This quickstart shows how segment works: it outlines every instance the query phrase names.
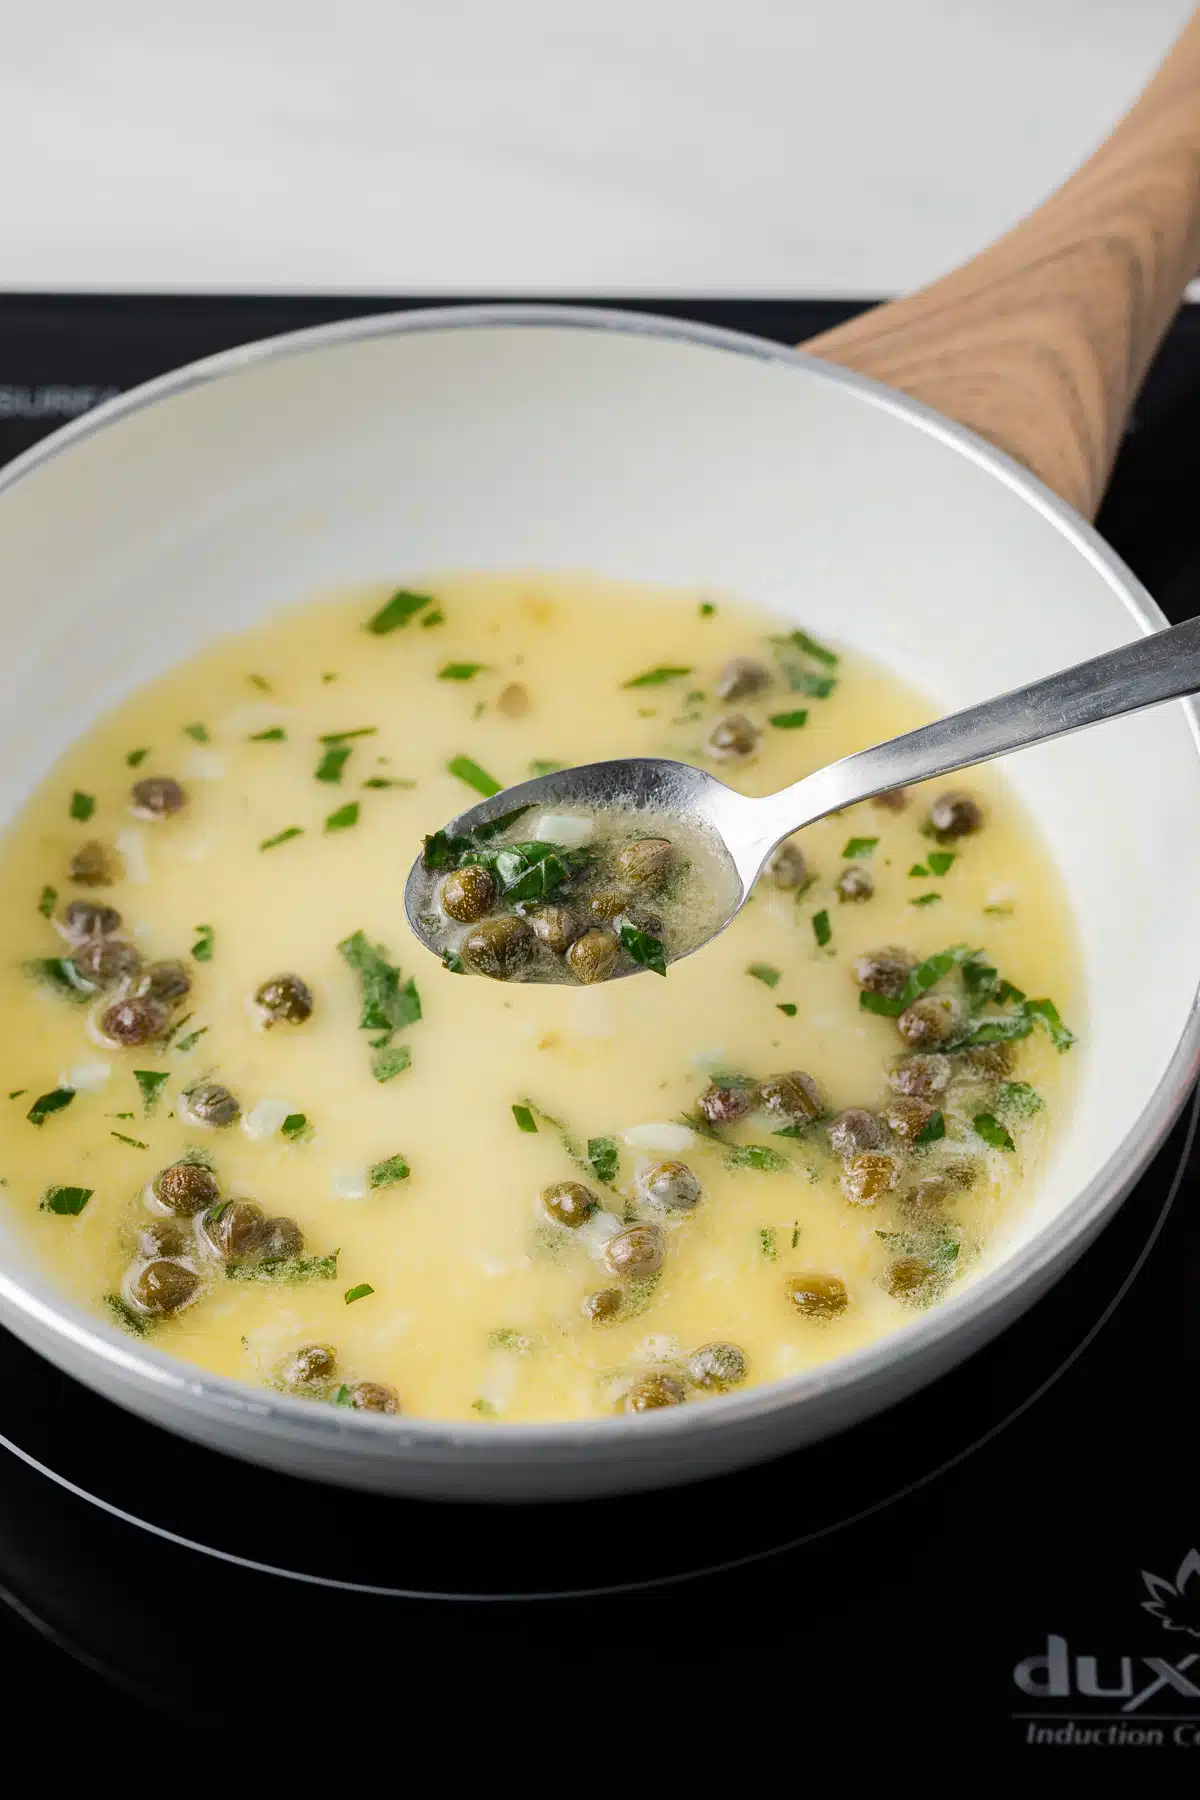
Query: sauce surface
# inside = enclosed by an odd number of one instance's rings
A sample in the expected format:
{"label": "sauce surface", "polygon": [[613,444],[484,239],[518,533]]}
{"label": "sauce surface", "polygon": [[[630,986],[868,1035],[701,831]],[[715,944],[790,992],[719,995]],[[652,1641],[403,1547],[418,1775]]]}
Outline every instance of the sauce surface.
{"label": "sauce surface", "polygon": [[[410,1416],[526,1420],[584,1417],[795,1373],[904,1326],[1005,1237],[1071,1095],[1067,1023],[1081,1029],[1081,990],[1069,911],[1049,855],[999,777],[984,770],[963,783],[980,812],[964,832],[929,833],[936,790],[863,806],[807,829],[724,935],[666,973],[593,986],[509,985],[449,973],[408,934],[400,895],[423,836],[482,792],[555,766],[644,753],[703,763],[746,792],[762,793],[933,715],[927,702],[867,660],[721,595],[664,593],[591,578],[465,576],[308,605],[217,645],[130,698],[86,733],[32,797],[0,849],[0,1002],[7,1025],[0,1054],[0,1203],[12,1208],[61,1287],[92,1311],[111,1310],[167,1352],[250,1383],[273,1383],[302,1346],[330,1346],[336,1361],[309,1384],[314,1400],[347,1402],[358,1383],[384,1384]],[[197,1297],[171,1316],[143,1318],[130,1288],[139,1232],[164,1215],[146,1192],[158,1171],[191,1153],[210,1163],[220,1195],[296,1223],[279,1256],[218,1254],[234,1214],[182,1218]],[[114,907],[143,970],[103,993],[71,991],[62,923],[70,901]],[[927,1045],[901,1035],[894,1001],[907,993],[952,1015],[949,1085],[903,1094],[890,1072]],[[126,1048],[104,1026],[154,962],[183,964],[190,991],[164,999],[161,1030]],[[661,1268],[613,1274],[612,1236],[639,1227],[659,1235]],[[312,1014],[291,1020],[254,999],[285,973],[309,990]],[[178,809],[130,808],[133,783],[161,776],[181,786]],[[590,1191],[580,1222],[561,1224],[540,1197],[567,1182]],[[889,946],[907,953],[897,974],[855,979],[856,960]],[[740,690],[727,664],[750,658],[770,679]],[[240,1108],[225,1126],[203,1102],[215,1084]],[[96,885],[70,878],[99,855],[115,879]],[[894,1163],[886,1180],[850,1168],[863,1153]],[[770,1080],[803,1072],[813,1083],[809,1101]],[[835,1132],[844,1109],[867,1109],[876,1124]],[[687,1361],[708,1344],[736,1346],[745,1368],[720,1355]],[[695,1188],[655,1171],[683,1162]],[[608,1316],[588,1296],[617,1292]]]}

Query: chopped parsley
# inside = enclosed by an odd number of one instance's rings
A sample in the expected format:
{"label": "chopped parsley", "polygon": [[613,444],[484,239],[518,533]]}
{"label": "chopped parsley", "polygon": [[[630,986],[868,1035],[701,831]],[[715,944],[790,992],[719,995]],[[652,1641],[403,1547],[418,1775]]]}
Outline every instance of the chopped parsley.
{"label": "chopped parsley", "polygon": [[251,742],[277,742],[286,741],[287,737],[286,730],[282,727],[276,726],[251,735],[247,740]]}
{"label": "chopped parsley", "polygon": [[1024,1082],[1008,1082],[1002,1086],[997,1097],[997,1106],[1002,1111],[1020,1117],[1030,1117],[1044,1109],[1045,1103],[1043,1099],[1032,1086]]}
{"label": "chopped parsley", "polygon": [[60,1111],[69,1106],[75,1097],[75,1090],[67,1086],[49,1091],[36,1099],[26,1115],[30,1122],[40,1127],[47,1116]]}
{"label": "chopped parsley", "polygon": [[619,930],[620,942],[635,962],[644,968],[665,977],[666,967],[664,945],[660,939],[627,923],[622,923]]}
{"label": "chopped parsley", "polygon": [[198,938],[191,948],[191,954],[194,959],[201,962],[208,962],[212,961],[215,934],[213,926],[206,924],[199,924],[194,927]]}
{"label": "chopped parsley", "polygon": [[769,1261],[777,1260],[776,1233],[774,1228],[766,1227],[759,1230],[758,1235],[760,1254]]}
{"label": "chopped parsley", "polygon": [[726,1159],[727,1166],[731,1168],[745,1167],[765,1172],[783,1172],[791,1167],[789,1159],[781,1153],[768,1146],[751,1144],[731,1148]]}
{"label": "chopped parsley", "polygon": [[372,946],[360,929],[338,944],[339,953],[360,978],[362,1001],[359,1026],[365,1030],[392,1032],[419,1021],[422,1016],[420,1000],[415,983],[411,978],[401,985],[399,968],[389,963],[383,946]]}
{"label": "chopped parsley", "polygon": [[472,1402],[472,1409],[483,1417],[497,1417],[497,1410],[494,1404],[484,1397],[477,1397]]}
{"label": "chopped parsley", "polygon": [[314,773],[314,779],[323,782],[337,784],[341,782],[345,766],[353,751],[353,747],[348,745],[332,745],[325,750]]}
{"label": "chopped parsley", "polygon": [[145,1112],[148,1114],[154,1111],[161,1096],[163,1088],[169,1079],[169,1073],[140,1070],[134,1070],[133,1074],[141,1093]]}
{"label": "chopped parsley", "polygon": [[685,677],[693,673],[690,667],[681,666],[659,665],[621,683],[622,689],[637,689],[664,685],[672,680]]}
{"label": "chopped parsley", "polygon": [[448,949],[443,952],[441,960],[443,968],[452,973],[459,974],[465,974],[465,968],[461,957],[458,952]]}
{"label": "chopped parsley", "polygon": [[8,1097],[10,1101],[18,1097],[23,1097],[29,1090],[26,1088],[9,1091]]}
{"label": "chopped parsley", "polygon": [[485,669],[486,665],[480,663],[462,662],[451,662],[444,665],[438,672],[438,679],[443,681],[466,682],[470,680],[478,673]]}
{"label": "chopped parsley", "polygon": [[379,1048],[372,1059],[371,1068],[372,1075],[377,1082],[382,1083],[389,1081],[409,1067],[411,1063],[411,1051],[407,1045]]}
{"label": "chopped parsley", "polygon": [[417,785],[414,780],[399,778],[386,778],[377,776],[366,779],[362,784],[364,788],[378,790],[395,788],[402,789],[413,789]]}
{"label": "chopped parsley", "polygon": [[798,1009],[796,1003],[777,1003],[776,1009],[780,1011],[788,1017],[792,1017],[796,1016]]}
{"label": "chopped parsley", "polygon": [[930,874],[930,870],[928,866],[919,862],[910,866],[908,873],[909,878],[929,878]]}
{"label": "chopped parsley", "polygon": [[81,975],[72,959],[68,957],[51,957],[36,960],[29,965],[30,971],[61,993],[68,996],[77,1003],[82,1003],[97,992],[96,985]]}
{"label": "chopped parsley", "polygon": [[486,798],[502,791],[502,785],[470,758],[461,755],[453,758],[446,765],[447,771]]}
{"label": "chopped parsley", "polygon": [[183,727],[184,733],[197,743],[204,744],[210,742],[210,734],[206,725],[200,722],[193,722]]}
{"label": "chopped parsley", "polygon": [[318,740],[324,744],[339,744],[347,741],[377,734],[377,727],[366,727],[322,734]]}
{"label": "chopped parsley", "polygon": [[328,815],[324,822],[324,832],[330,833],[352,827],[357,823],[359,816],[359,802],[349,802]]}
{"label": "chopped parsley", "polygon": [[1024,1010],[1027,1016],[1042,1024],[1048,1033],[1055,1048],[1061,1053],[1070,1048],[1075,1042],[1075,1036],[1064,1024],[1053,1002],[1045,998],[1024,1001]]}
{"label": "chopped parsley", "polygon": [[1015,1150],[1015,1143],[1006,1128],[990,1112],[979,1112],[973,1119],[974,1130],[989,1146],[1011,1152]]}
{"label": "chopped parsley", "polygon": [[194,1048],[202,1036],[206,1035],[209,1028],[201,1027],[178,1039],[174,1046],[177,1052],[186,1053]]}
{"label": "chopped parsley", "polygon": [[832,931],[828,910],[822,909],[813,915],[811,923],[814,935],[818,947],[825,947],[830,943],[832,936]]}
{"label": "chopped parsley", "polygon": [[295,1140],[306,1134],[309,1128],[306,1115],[302,1113],[294,1113],[286,1116],[280,1128],[283,1137],[290,1140]]}
{"label": "chopped parsley", "polygon": [[104,1297],[105,1304],[113,1315],[116,1322],[124,1329],[136,1336],[145,1336],[148,1330],[149,1321],[133,1309],[119,1294],[111,1293]]}
{"label": "chopped parsley", "polygon": [[936,851],[929,854],[927,859],[930,873],[934,876],[941,877],[947,874],[956,860],[956,854],[948,851]]}
{"label": "chopped parsley", "polygon": [[870,857],[879,841],[878,837],[850,837],[843,847],[841,854],[844,859],[860,859]]}
{"label": "chopped parsley", "polygon": [[707,618],[715,615],[718,609],[716,605],[711,602],[705,601],[699,603],[698,610],[699,616],[703,618]]}
{"label": "chopped parsley", "polygon": [[875,1235],[896,1249],[898,1253],[917,1256],[928,1265],[932,1273],[946,1275],[959,1259],[961,1245],[943,1228],[936,1228],[928,1231],[896,1232],[877,1230]]}
{"label": "chopped parsley", "polygon": [[149,754],[149,747],[135,748],[127,754],[125,760],[127,765],[131,767],[138,767]]}
{"label": "chopped parsley", "polygon": [[39,1210],[65,1216],[77,1216],[83,1211],[95,1190],[73,1186],[54,1186],[46,1187],[39,1204]]}
{"label": "chopped parsley", "polygon": [[914,1137],[914,1143],[920,1144],[933,1142],[944,1138],[946,1129],[943,1115],[940,1110],[935,1110],[927,1122]]}
{"label": "chopped parsley", "polygon": [[774,988],[781,979],[781,971],[771,965],[760,963],[755,963],[748,966],[745,972],[751,977],[763,983],[770,988]]}
{"label": "chopped parsley", "polygon": [[376,1291],[369,1283],[361,1283],[346,1291],[344,1298],[347,1305],[351,1304],[365,1297],[372,1295]]}
{"label": "chopped parsley", "polygon": [[225,1265],[226,1280],[277,1284],[298,1284],[312,1281],[336,1279],[339,1251],[329,1255],[267,1259],[255,1262],[232,1262]]}
{"label": "chopped parsley", "polygon": [[150,1146],[146,1143],[116,1131],[111,1131],[110,1136],[127,1145],[142,1150],[147,1150]]}
{"label": "chopped parsley", "polygon": [[809,670],[790,665],[786,669],[789,685],[793,692],[800,692],[812,698],[827,699],[837,685],[835,678],[816,674]]}
{"label": "chopped parsley", "polygon": [[69,814],[72,820],[84,822],[91,818],[95,810],[96,801],[92,795],[76,790],[72,794],[69,806]]}
{"label": "chopped parsley", "polygon": [[527,1105],[514,1103],[511,1108],[514,1120],[519,1130],[525,1133],[533,1134],[537,1133],[538,1128],[532,1109]]}
{"label": "chopped parsley", "polygon": [[913,898],[909,902],[911,906],[923,908],[939,902],[943,896],[936,892],[929,892]]}
{"label": "chopped parsley", "polygon": [[[399,588],[366,623],[365,629],[377,636],[387,635],[408,623],[411,618],[433,603],[433,596],[420,594]],[[431,622],[428,617],[422,623]]]}
{"label": "chopped parsley", "polygon": [[397,1153],[372,1166],[369,1171],[369,1184],[372,1190],[397,1184],[409,1176],[410,1168],[402,1154]]}
{"label": "chopped parsley", "polygon": [[587,1158],[597,1178],[606,1185],[611,1185],[617,1174],[619,1166],[619,1152],[615,1140],[605,1137],[587,1139]]}
{"label": "chopped parsley", "polygon": [[769,724],[780,729],[788,730],[802,728],[808,721],[808,712],[805,708],[769,715]]}
{"label": "chopped parsley", "polygon": [[284,829],[274,836],[262,841],[259,846],[259,850],[268,850],[303,834],[303,828],[293,826]]}
{"label": "chopped parsley", "polygon": [[836,667],[839,661],[839,656],[801,629],[796,629],[787,634],[773,637],[771,641],[777,646],[794,648],[810,658],[828,667]]}
{"label": "chopped parsley", "polygon": [[434,611],[426,615],[421,621],[421,628],[427,628],[439,626],[445,622],[445,615],[439,608]]}
{"label": "chopped parsley", "polygon": [[52,915],[58,896],[57,891],[53,886],[45,885],[42,889],[38,900],[37,909],[41,916],[48,918]]}
{"label": "chopped parsley", "polygon": [[528,766],[528,773],[530,777],[537,777],[560,771],[566,766],[559,761],[544,759],[531,761]]}
{"label": "chopped parsley", "polygon": [[264,692],[271,692],[271,687],[267,679],[260,674],[254,673],[250,673],[247,677],[248,682],[258,690]]}

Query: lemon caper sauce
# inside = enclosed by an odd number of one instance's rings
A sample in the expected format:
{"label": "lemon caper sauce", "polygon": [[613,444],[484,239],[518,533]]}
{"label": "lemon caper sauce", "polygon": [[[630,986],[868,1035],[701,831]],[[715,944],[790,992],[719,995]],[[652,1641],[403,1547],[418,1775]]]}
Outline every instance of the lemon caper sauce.
{"label": "lemon caper sauce", "polygon": [[[709,766],[745,792],[767,793],[844,754],[930,717],[929,705],[871,662],[721,596],[667,593],[579,577],[445,578],[302,607],[218,645],[134,695],[87,732],[34,794],[0,849],[0,1005],[0,1201],[73,1299],[192,1363],[324,1405],[490,1421],[574,1418],[690,1403],[826,1361],[901,1327],[950,1291],[1013,1226],[1069,1099],[1080,990],[1069,914],[1049,856],[997,777],[889,796],[813,826],[778,850],[746,909],[699,955],[674,962],[704,925],[719,882],[698,847],[666,819],[522,815],[479,843],[434,834],[424,848],[446,967],[408,936],[400,895],[430,822],[530,775],[613,756],[660,755]],[[608,981],[638,963],[670,979]]]}

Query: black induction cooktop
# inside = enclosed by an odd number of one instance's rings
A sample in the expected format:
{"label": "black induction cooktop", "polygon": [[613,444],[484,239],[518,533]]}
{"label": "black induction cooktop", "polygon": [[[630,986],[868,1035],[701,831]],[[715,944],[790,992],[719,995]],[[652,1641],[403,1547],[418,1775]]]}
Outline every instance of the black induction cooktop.
{"label": "black induction cooktop", "polygon": [[[229,1772],[253,1761],[329,1772],[353,1785],[383,1767],[408,1791],[455,1795],[506,1782],[542,1793],[827,1794],[844,1785],[890,1794],[1193,1793],[1200,1775],[1200,1532],[1195,1381],[1200,1368],[1200,1225],[1194,1104],[1118,1216],[1060,1285],[993,1345],[910,1401],[828,1442],[749,1472],[657,1495],[569,1505],[506,1508],[383,1500],[290,1481],[184,1444],[87,1393],[0,1332],[0,1694],[7,1744],[36,1745],[44,1766],[84,1761],[122,1781],[186,1770],[185,1744]],[[0,295],[0,461],[109,396],[182,362],[269,333],[431,300]],[[1175,323],[1131,426],[1099,526],[1175,620],[1198,610],[1200,555],[1194,472],[1200,457],[1200,309]],[[625,302],[795,343],[851,315],[851,304],[778,301]]]}

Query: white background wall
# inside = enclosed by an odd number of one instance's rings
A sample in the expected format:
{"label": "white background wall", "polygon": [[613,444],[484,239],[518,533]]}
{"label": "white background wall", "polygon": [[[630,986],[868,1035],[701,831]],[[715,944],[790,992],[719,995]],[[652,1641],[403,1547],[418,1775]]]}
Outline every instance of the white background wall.
{"label": "white background wall", "polygon": [[0,287],[642,291],[874,294],[915,286],[969,253],[1038,200],[1106,132],[1187,16],[1190,0],[573,0],[0,0]]}

